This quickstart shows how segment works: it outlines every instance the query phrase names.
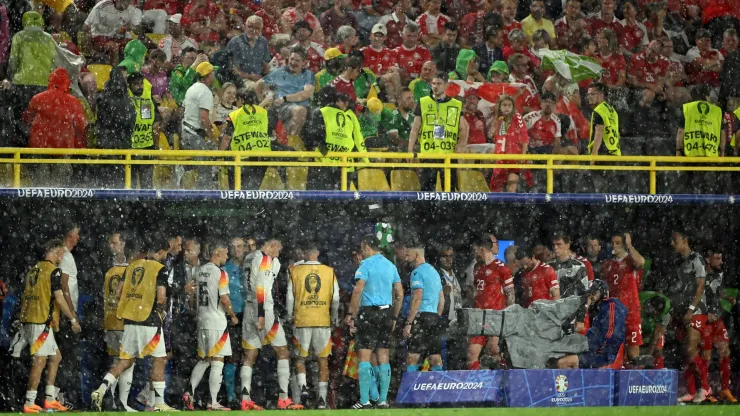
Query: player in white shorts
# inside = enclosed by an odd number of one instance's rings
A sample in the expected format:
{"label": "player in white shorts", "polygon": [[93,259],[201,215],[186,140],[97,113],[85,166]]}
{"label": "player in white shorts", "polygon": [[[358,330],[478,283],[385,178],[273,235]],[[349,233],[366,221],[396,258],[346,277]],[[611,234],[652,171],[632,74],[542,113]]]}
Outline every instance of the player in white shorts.
{"label": "player in white shorts", "polygon": [[272,294],[274,283],[280,269],[280,263],[278,257],[283,247],[279,240],[271,239],[264,244],[261,249],[251,253],[244,260],[244,279],[245,303],[242,332],[242,344],[245,350],[244,358],[240,373],[242,384],[242,393],[241,410],[263,410],[250,398],[252,374],[252,370],[260,349],[263,345],[272,345],[278,357],[277,370],[278,382],[280,389],[277,407],[281,409],[303,409],[300,405],[294,404],[287,394],[290,375],[290,356],[283,327],[273,310],[274,304]]}
{"label": "player in white shorts", "polygon": [[304,262],[291,268],[288,282],[286,307],[288,314],[288,320],[293,322],[293,338],[297,350],[295,360],[296,376],[302,404],[306,405],[307,389],[305,359],[312,352],[316,355],[319,366],[319,375],[317,408],[326,409],[329,375],[328,358],[332,350],[331,333],[332,322],[336,322],[339,303],[339,288],[334,269],[318,262],[320,252],[314,243],[307,243],[304,248]]}
{"label": "player in white shorts", "polygon": [[194,410],[193,395],[189,392],[194,392],[204,376],[206,370],[210,367],[209,386],[211,401],[207,406],[208,410],[232,410],[218,403],[217,398],[223,378],[224,357],[232,355],[231,345],[227,323],[226,314],[230,317],[232,326],[238,325],[239,321],[233,310],[229,296],[229,279],[227,273],[221,268],[226,262],[228,258],[228,246],[223,241],[216,241],[210,245],[210,262],[194,269],[193,277],[196,282],[196,296],[192,297],[190,301],[191,309],[197,309],[197,352],[199,359],[191,374],[190,382],[191,390],[184,393],[183,400],[188,410]]}

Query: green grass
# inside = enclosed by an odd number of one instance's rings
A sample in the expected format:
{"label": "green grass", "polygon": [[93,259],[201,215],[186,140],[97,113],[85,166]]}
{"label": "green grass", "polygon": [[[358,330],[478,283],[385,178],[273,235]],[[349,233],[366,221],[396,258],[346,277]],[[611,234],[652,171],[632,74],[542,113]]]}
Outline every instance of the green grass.
{"label": "green grass", "polygon": [[[613,416],[690,416],[740,416],[740,407],[736,406],[673,406],[671,407],[617,407],[607,408],[603,407],[575,408],[539,408],[535,409],[505,408],[464,408],[365,410],[358,411],[348,410],[341,411],[333,410],[274,411],[250,412],[248,414],[263,416],[289,415],[294,416],[335,416],[347,414],[356,414],[360,416]],[[183,413],[189,416],[227,416],[236,412],[214,412],[197,411]],[[124,413],[98,413],[82,412],[73,414],[77,416],[120,416]]]}

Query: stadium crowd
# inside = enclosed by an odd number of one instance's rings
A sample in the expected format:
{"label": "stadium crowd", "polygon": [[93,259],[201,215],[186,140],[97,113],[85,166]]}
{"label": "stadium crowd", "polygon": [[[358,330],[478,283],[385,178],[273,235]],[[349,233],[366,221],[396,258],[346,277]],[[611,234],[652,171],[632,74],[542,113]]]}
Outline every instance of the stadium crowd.
{"label": "stadium crowd", "polygon": [[[729,0],[654,1],[430,0],[340,0],[215,0],[100,1],[40,0],[28,3],[20,0],[0,4],[0,104],[13,115],[0,126],[0,142],[4,146],[56,148],[235,150],[308,149],[348,151],[370,149],[442,153],[477,151],[499,154],[622,154],[620,138],[631,136],[676,136],[676,155],[717,156],[736,153],[734,135],[740,124],[736,114],[740,85],[737,70],[739,9]],[[523,190],[544,179],[513,168],[486,172],[492,190]],[[28,168],[33,185],[58,186],[85,175],[64,164]],[[99,168],[85,183],[121,187],[121,167]],[[315,170],[308,187],[337,187],[334,170]],[[258,187],[265,169],[245,169],[243,187]],[[197,169],[199,189],[216,187],[211,169]],[[153,169],[138,165],[139,187],[152,187]],[[556,51],[573,53],[565,65],[552,65]],[[180,187],[184,173],[176,168],[167,186]],[[421,172],[421,188],[433,189],[433,176]],[[709,128],[695,121],[704,115],[713,120]]]}
{"label": "stadium crowd", "polygon": [[[537,301],[580,296],[584,305],[562,328],[564,334],[583,333],[588,338],[588,351],[549,361],[551,368],[680,368],[686,391],[679,402],[734,402],[730,350],[735,331],[737,290],[724,272],[722,247],[707,245],[699,255],[688,232],[677,228],[669,236],[677,261],[657,278],[650,278],[652,261],[635,248],[630,233],[614,233],[609,240],[585,237],[579,255],[570,236],[560,231],[541,243],[512,241],[502,253],[497,236],[488,233],[475,237],[467,246],[473,255],[469,262],[449,245],[428,247],[412,235],[400,236],[391,224],[381,223],[352,250],[353,277],[337,274],[319,244],[307,240],[285,252],[280,239],[235,237],[203,241],[174,232],[135,237],[126,231],[110,231],[107,240],[108,253],[95,258],[104,275],[96,277],[94,298],[83,307],[77,277],[79,272],[73,252],[85,231],[73,221],[56,228],[62,235],[43,244],[41,262],[30,263],[14,303],[4,305],[14,334],[7,371],[17,381],[29,378],[23,411],[33,413],[49,410],[62,411],[85,404],[95,410],[119,410],[226,409],[259,410],[268,406],[280,409],[388,407],[403,372],[509,368],[505,341],[497,337],[469,336],[460,318],[464,308],[500,310],[515,303],[525,308]],[[110,363],[80,366],[80,331],[88,336],[103,331]],[[24,387],[12,382],[3,392],[9,408],[20,409]],[[716,356],[720,389],[712,391],[709,374]],[[44,400],[36,395],[46,365]],[[91,385],[89,400],[82,399],[79,385]],[[208,390],[197,389],[207,371]],[[83,361],[93,360],[96,353],[90,350]]]}

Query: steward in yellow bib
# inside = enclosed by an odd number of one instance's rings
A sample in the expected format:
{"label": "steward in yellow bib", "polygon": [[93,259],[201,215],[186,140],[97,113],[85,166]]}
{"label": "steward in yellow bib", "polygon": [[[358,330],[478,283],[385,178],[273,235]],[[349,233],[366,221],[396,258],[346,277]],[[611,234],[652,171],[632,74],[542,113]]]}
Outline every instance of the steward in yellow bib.
{"label": "steward in yellow bib", "polygon": [[[448,82],[448,74],[439,71],[432,79],[432,96],[426,96],[421,98],[416,110],[414,120],[409,137],[408,152],[416,154],[415,147],[418,139],[420,146],[420,154],[439,154],[466,153],[469,130],[468,123],[462,115],[463,104],[455,98],[447,97],[445,93]],[[436,191],[436,178],[438,170],[443,184],[444,182],[444,169],[439,169],[422,169],[420,174],[421,190],[432,192]],[[452,192],[456,187],[456,172],[452,170]],[[442,163],[442,160],[424,160],[428,163]]]}
{"label": "steward in yellow bib", "polygon": [[714,157],[725,156],[726,132],[723,128],[723,112],[721,108],[713,104],[710,100],[711,89],[706,85],[699,85],[692,90],[692,101],[683,105],[683,111],[677,131],[676,142],[676,156],[683,155],[689,157]]}
{"label": "steward in yellow bib", "polygon": [[[127,81],[129,88],[128,93],[136,112],[136,121],[133,134],[131,140],[131,145],[132,149],[141,150],[152,150],[156,149],[155,143],[159,140],[159,118],[157,109],[155,103],[152,98],[152,86],[149,81],[145,79],[141,73],[128,74]],[[132,167],[134,174],[139,173],[140,187],[146,189],[152,188],[153,165],[133,165]]]}
{"label": "steward in yellow bib", "polygon": [[29,346],[33,359],[27,387],[26,401],[24,408],[24,413],[39,413],[43,411],[41,407],[35,404],[37,390],[43,370],[49,357],[47,371],[45,408],[54,411],[67,411],[66,407],[62,406],[49,391],[53,392],[57,371],[62,357],[55,340],[54,327],[58,327],[59,321],[59,309],[70,320],[73,331],[79,333],[81,328],[64,297],[61,280],[62,272],[58,267],[65,253],[63,240],[51,240],[45,244],[44,259],[33,267],[25,276],[25,286],[21,301],[20,321],[24,324],[23,332],[24,340]]}
{"label": "steward in yellow bib", "polygon": [[[590,135],[588,147],[588,153],[593,156],[600,155],[622,156],[620,141],[619,120],[617,112],[609,103],[605,101],[605,95],[606,87],[601,83],[594,83],[589,87],[587,95],[589,105],[594,109],[591,117],[590,128]],[[604,148],[601,147],[603,142]]]}
{"label": "steward in yellow bib", "polygon": [[[366,152],[366,149],[359,122],[353,111],[349,108],[354,106],[347,94],[341,94],[332,86],[325,86],[317,95],[317,102],[321,107],[313,111],[305,129],[306,149],[318,150],[323,156],[316,160],[331,164],[341,163],[341,157],[326,157],[327,152]],[[310,168],[307,185],[309,189],[326,190],[339,190],[341,169],[330,167]],[[349,168],[349,181],[354,181],[354,168]],[[362,161],[368,161],[364,157]]]}
{"label": "steward in yellow bib", "polygon": [[307,243],[303,248],[305,262],[294,267],[290,270],[289,275],[286,302],[288,321],[293,321],[293,332],[298,352],[295,363],[297,380],[302,392],[306,391],[306,378],[305,357],[309,356],[312,350],[316,356],[319,366],[319,405],[326,404],[329,376],[328,357],[331,353],[331,326],[337,319],[339,300],[339,291],[338,282],[333,268],[322,264],[318,260],[320,253],[315,243]]}

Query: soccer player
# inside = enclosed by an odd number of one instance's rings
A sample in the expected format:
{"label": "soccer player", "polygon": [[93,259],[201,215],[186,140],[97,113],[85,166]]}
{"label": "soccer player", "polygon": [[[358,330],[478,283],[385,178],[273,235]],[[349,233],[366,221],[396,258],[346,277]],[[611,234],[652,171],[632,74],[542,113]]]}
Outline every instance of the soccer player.
{"label": "soccer player", "polygon": [[643,342],[640,311],[641,307],[639,296],[638,270],[643,268],[645,261],[642,255],[633,247],[630,233],[616,234],[611,236],[613,258],[607,260],[602,264],[601,275],[604,281],[609,285],[611,296],[619,299],[626,307],[628,312],[626,323],[626,334],[625,349],[628,360],[632,361],[640,355],[640,347]]}
{"label": "soccer player", "polygon": [[165,383],[164,370],[167,355],[162,334],[163,319],[166,310],[169,273],[163,262],[166,258],[169,245],[167,239],[157,239],[146,244],[144,255],[130,263],[125,272],[119,295],[119,303],[116,315],[124,320],[124,331],[122,339],[119,360],[105,376],[102,383],[91,395],[91,401],[97,410],[101,412],[103,398],[106,392],[133,363],[136,358],[152,357],[151,383],[155,393],[155,411],[176,411],[164,402]]}
{"label": "soccer player", "polygon": [[650,341],[644,353],[653,357],[653,369],[665,369],[663,352],[665,343],[665,331],[671,319],[671,303],[669,299],[660,293],[645,291],[639,293],[641,304],[641,317],[643,336]]}
{"label": "soccer player", "polygon": [[[706,271],[704,259],[697,253],[691,249],[688,235],[682,231],[673,231],[672,236],[672,245],[674,249],[681,257],[681,261],[677,269],[677,281],[670,291],[677,301],[676,306],[677,311],[682,314],[683,324],[686,332],[685,347],[685,355],[686,359],[684,376],[687,383],[687,394],[679,398],[679,402],[692,402],[699,403],[704,402],[710,391],[707,366],[698,353],[698,349],[702,334],[707,321],[706,306],[703,300],[705,291]],[[701,387],[697,392],[695,376],[699,376]]]}
{"label": "soccer player", "polygon": [[[63,240],[51,240],[44,245],[44,259],[38,263],[26,274],[24,291],[21,303],[21,312],[20,319],[23,324],[23,333],[30,348],[30,353],[33,358],[29,376],[23,413],[37,413],[59,411],[68,410],[56,400],[55,380],[62,356],[57,346],[52,328],[59,326],[59,309],[70,321],[72,329],[76,334],[81,332],[80,326],[66,300],[62,288],[62,272],[59,265],[66,252]],[[36,406],[37,389],[45,366],[47,370],[44,407]]]}
{"label": "soccer player", "polygon": [[408,244],[406,252],[406,261],[416,267],[411,274],[411,283],[412,297],[409,315],[403,330],[403,336],[408,340],[407,372],[415,372],[419,370],[419,361],[422,356],[427,356],[432,371],[442,371],[442,336],[440,316],[444,309],[444,295],[442,287],[441,277],[434,267],[427,263],[424,256],[425,252],[423,245],[418,242],[414,244]]}
{"label": "soccer player", "polygon": [[278,358],[277,367],[278,384],[280,389],[277,407],[281,409],[304,409],[301,405],[294,403],[288,396],[288,389],[290,374],[290,367],[289,363],[290,355],[283,326],[278,317],[274,312],[273,287],[280,268],[278,257],[283,247],[281,242],[276,239],[270,239],[263,245],[261,249],[249,254],[244,261],[244,275],[246,299],[242,328],[242,345],[245,350],[243,364],[240,371],[242,386],[242,393],[241,410],[264,410],[251,399],[251,386],[253,367],[261,347],[265,345],[271,345],[275,351]]}
{"label": "soccer player", "polygon": [[[506,307],[515,303],[513,279],[510,271],[503,262],[494,258],[498,251],[498,240],[492,235],[490,239],[484,236],[473,243],[473,250],[478,263],[474,271],[474,296],[475,308],[482,309],[502,310]],[[479,370],[480,366],[479,356],[484,346],[488,346],[487,351],[493,359],[494,363],[498,362],[500,354],[498,337],[475,336],[470,338],[467,353],[467,364],[469,370]]]}
{"label": "soccer player", "polygon": [[549,300],[556,300],[560,299],[560,288],[556,273],[551,266],[539,260],[536,255],[536,246],[529,248],[521,247],[517,249],[516,256],[524,272],[521,279],[522,293],[521,306],[527,308],[535,301],[544,299]]}
{"label": "soccer player", "polygon": [[[569,236],[564,233],[556,233],[552,239],[552,244],[554,257],[549,263],[555,271],[559,282],[561,295],[563,298],[571,296],[580,296],[584,294],[589,286],[588,274],[585,265],[580,261],[575,258],[575,254],[571,250],[571,241]],[[585,330],[588,319],[586,318],[587,306],[584,305],[575,315],[571,326],[566,329],[569,331],[582,332]]]}
{"label": "soccer player", "polygon": [[217,402],[217,397],[223,378],[224,357],[231,356],[231,345],[226,316],[228,315],[233,326],[238,325],[239,321],[233,310],[229,295],[229,279],[227,273],[221,268],[225,263],[228,257],[228,249],[226,243],[217,241],[211,244],[210,261],[204,265],[199,267],[194,275],[196,282],[196,296],[190,299],[191,309],[197,310],[197,352],[199,360],[193,369],[190,379],[191,390],[185,392],[183,399],[185,406],[188,410],[194,410],[193,396],[190,392],[194,392],[200,383],[206,371],[210,366],[209,387],[211,402],[207,405],[208,410],[231,410]]}
{"label": "soccer player", "polygon": [[[234,312],[238,317],[243,315],[244,305],[243,282],[242,272],[247,248],[246,243],[242,237],[235,237],[231,239],[229,252],[230,258],[223,267],[229,278],[229,296]],[[240,343],[242,338],[241,325],[229,326],[229,334],[232,350],[232,354],[229,362],[224,365],[224,379],[227,396],[230,406],[236,409],[232,404],[237,403],[236,398],[235,384],[236,374],[236,366],[242,361]]]}
{"label": "soccer player", "polygon": [[333,268],[322,264],[318,260],[320,253],[315,243],[310,242],[305,244],[303,251],[305,261],[292,267],[289,273],[286,301],[288,320],[293,322],[293,335],[296,348],[295,368],[298,387],[303,405],[308,395],[307,386],[305,360],[312,351],[316,355],[319,367],[318,400],[317,405],[318,409],[326,409],[329,377],[329,363],[328,358],[332,350],[331,331],[332,323],[337,321],[339,302],[339,288],[337,279]]}
{"label": "soccer player", "polygon": [[355,320],[357,320],[355,342],[359,364],[358,369],[360,393],[360,401],[353,406],[354,410],[367,408],[371,405],[369,397],[373,375],[371,360],[372,351],[376,352],[379,365],[378,376],[380,387],[377,407],[388,408],[387,397],[391,376],[391,368],[389,362],[389,345],[402,305],[403,289],[397,267],[382,255],[378,240],[374,235],[365,235],[361,242],[361,251],[364,258],[355,274],[355,285],[345,322],[351,329],[355,329]]}
{"label": "soccer player", "polygon": [[[104,286],[103,290],[104,300],[104,319],[103,323],[108,354],[112,359],[112,365],[116,364],[119,356],[124,327],[124,322],[117,317],[119,285],[121,284],[128,262],[125,254],[126,240],[120,232],[113,232],[108,239],[109,248],[113,257],[113,265],[104,276]],[[125,411],[134,411],[128,405],[128,398],[133,377],[134,364],[129,369],[122,373],[119,384],[115,382],[111,387],[111,393],[115,396],[115,388],[118,384],[118,394]]]}
{"label": "soccer player", "polygon": [[[721,400],[732,403],[738,402],[729,389],[731,372],[730,353],[728,332],[722,319],[720,301],[724,275],[722,270],[723,260],[723,253],[721,248],[714,248],[707,251],[707,273],[705,291],[706,303],[708,312],[706,325],[702,334],[702,357],[708,367],[712,357],[712,346],[716,347],[719,357],[721,384],[722,389],[719,394]],[[713,397],[709,396],[709,401],[715,401]]]}

